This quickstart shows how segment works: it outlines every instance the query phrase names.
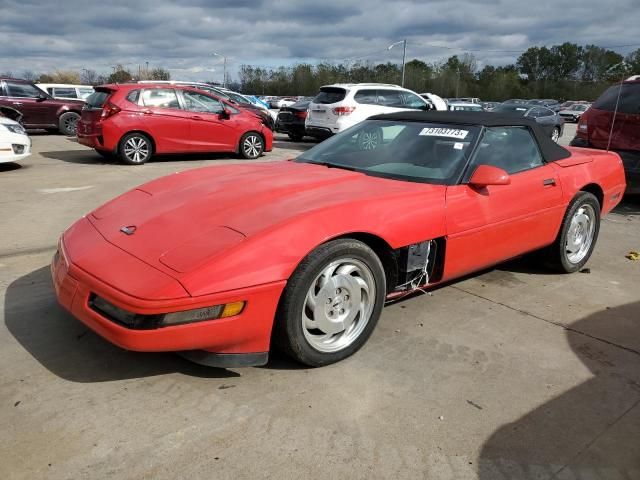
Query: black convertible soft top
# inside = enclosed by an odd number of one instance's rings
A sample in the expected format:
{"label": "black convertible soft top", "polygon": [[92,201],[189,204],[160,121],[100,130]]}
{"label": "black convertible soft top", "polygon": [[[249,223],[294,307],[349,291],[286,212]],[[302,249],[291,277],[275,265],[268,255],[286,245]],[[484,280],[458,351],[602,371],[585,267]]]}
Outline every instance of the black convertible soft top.
{"label": "black convertible soft top", "polygon": [[567,150],[553,141],[540,127],[535,121],[524,117],[487,112],[457,111],[404,111],[396,113],[371,116],[370,120],[385,120],[452,124],[461,125],[473,125],[489,127],[508,126],[521,126],[529,128],[533,133],[545,160],[550,162],[570,157],[571,153]]}

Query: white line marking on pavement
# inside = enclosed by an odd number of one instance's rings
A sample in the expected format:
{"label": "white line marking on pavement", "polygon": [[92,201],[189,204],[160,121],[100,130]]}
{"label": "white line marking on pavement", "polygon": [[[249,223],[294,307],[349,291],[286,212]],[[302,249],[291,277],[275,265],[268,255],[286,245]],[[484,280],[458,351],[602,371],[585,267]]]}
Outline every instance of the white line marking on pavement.
{"label": "white line marking on pavement", "polygon": [[81,187],[66,187],[58,188],[40,189],[36,190],[40,193],[46,194],[63,193],[75,191],[87,190],[88,189],[94,188],[94,186],[83,186]]}

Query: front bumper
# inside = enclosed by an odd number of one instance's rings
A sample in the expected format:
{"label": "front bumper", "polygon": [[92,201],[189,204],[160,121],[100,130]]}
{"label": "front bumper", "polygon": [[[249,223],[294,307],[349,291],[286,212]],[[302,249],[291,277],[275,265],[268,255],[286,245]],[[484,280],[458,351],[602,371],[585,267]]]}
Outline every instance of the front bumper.
{"label": "front bumper", "polygon": [[[124,349],[143,352],[158,352],[175,351],[195,362],[213,366],[242,366],[266,363],[274,317],[279,299],[286,282],[284,281],[198,297],[190,297],[157,300],[150,298],[144,299],[132,296],[98,279],[99,272],[89,273],[74,262],[72,252],[68,252],[62,239],[51,265],[52,278],[58,302],[75,317],[96,333],[112,343]],[[92,295],[98,295],[118,307],[128,311],[146,315],[158,314],[198,308],[236,301],[246,301],[246,306],[238,316],[145,330],[139,330],[128,328],[101,314],[92,308],[89,301]]]}
{"label": "front bumper", "polygon": [[31,155],[31,140],[27,135],[8,133],[3,135],[3,139],[0,142],[0,163],[15,162],[23,159]]}

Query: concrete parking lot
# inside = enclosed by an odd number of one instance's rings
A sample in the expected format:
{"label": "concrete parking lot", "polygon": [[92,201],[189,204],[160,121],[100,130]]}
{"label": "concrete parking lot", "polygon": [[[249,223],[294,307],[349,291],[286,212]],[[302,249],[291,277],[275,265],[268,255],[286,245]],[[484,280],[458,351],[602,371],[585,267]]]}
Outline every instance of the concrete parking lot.
{"label": "concrete parking lot", "polygon": [[[425,294],[388,305],[370,341],[359,353],[343,362],[320,369],[306,369],[275,353],[266,367],[224,370],[196,366],[173,354],[145,354],[123,351],[101,339],[57,306],[47,268],[59,234],[77,218],[137,184],[175,171],[241,160],[225,155],[164,157],[138,168],[106,162],[92,151],[63,136],[33,134],[34,155],[19,165],[0,166],[0,479],[189,478],[303,478],[564,479],[640,479],[640,262],[624,258],[632,250],[640,250],[640,199],[626,198],[614,213],[603,219],[598,245],[586,271],[570,275],[554,275],[526,258],[510,262]],[[274,151],[258,161],[289,159],[314,143],[292,143],[278,135]],[[562,142],[570,140],[575,125],[568,125]],[[250,195],[252,185],[238,185]]]}

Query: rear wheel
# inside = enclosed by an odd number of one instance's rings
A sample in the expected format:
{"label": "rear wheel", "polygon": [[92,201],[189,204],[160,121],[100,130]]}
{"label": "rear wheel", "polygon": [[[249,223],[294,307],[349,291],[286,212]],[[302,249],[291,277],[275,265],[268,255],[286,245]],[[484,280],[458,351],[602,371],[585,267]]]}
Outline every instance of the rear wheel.
{"label": "rear wheel", "polygon": [[572,200],[566,212],[557,238],[553,245],[549,248],[548,257],[550,265],[555,270],[566,273],[572,273],[581,269],[586,263],[590,257],[597,241],[600,223],[600,205],[596,197],[591,193],[582,191]]}
{"label": "rear wheel", "polygon": [[250,159],[256,159],[263,153],[264,149],[264,141],[262,137],[259,133],[255,132],[248,132],[242,136],[240,142],[239,151],[243,158]]}
{"label": "rear wheel", "polygon": [[143,164],[151,158],[153,148],[150,140],[146,135],[139,133],[131,133],[124,136],[120,142],[118,150],[118,154],[121,161],[124,163],[132,165],[139,165]]}
{"label": "rear wheel", "polygon": [[555,142],[557,143],[559,141],[560,135],[560,131],[559,127],[554,127],[554,128],[551,135],[551,139]]}
{"label": "rear wheel", "polygon": [[274,339],[293,359],[310,366],[321,366],[339,361],[353,354],[364,345],[373,331],[381,314],[386,294],[386,280],[382,264],[377,255],[364,243],[350,239],[342,239],[329,242],[318,247],[303,260],[289,280],[278,309]]}
{"label": "rear wheel", "polygon": [[60,116],[59,121],[59,131],[65,135],[72,136],[76,134],[76,129],[77,123],[80,118],[79,114],[75,112],[66,112]]}

